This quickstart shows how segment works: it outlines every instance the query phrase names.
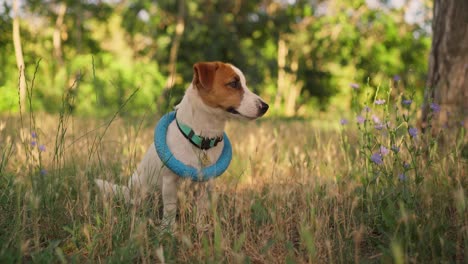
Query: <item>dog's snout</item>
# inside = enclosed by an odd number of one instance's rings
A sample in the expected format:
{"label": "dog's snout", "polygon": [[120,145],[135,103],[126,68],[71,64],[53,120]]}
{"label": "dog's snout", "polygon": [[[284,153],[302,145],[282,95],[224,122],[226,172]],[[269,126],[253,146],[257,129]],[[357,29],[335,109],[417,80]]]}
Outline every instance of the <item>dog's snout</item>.
{"label": "dog's snout", "polygon": [[266,113],[269,108],[269,105],[266,103],[262,101],[260,101],[261,103],[259,110],[259,116],[260,116]]}

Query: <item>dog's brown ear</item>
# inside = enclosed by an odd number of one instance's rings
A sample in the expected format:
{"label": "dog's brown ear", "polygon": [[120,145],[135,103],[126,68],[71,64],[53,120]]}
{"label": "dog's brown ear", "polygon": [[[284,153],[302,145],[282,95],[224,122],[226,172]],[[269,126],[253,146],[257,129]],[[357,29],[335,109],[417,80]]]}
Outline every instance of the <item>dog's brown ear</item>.
{"label": "dog's brown ear", "polygon": [[207,91],[211,90],[213,83],[216,71],[218,68],[218,63],[214,62],[200,62],[195,64],[194,63],[193,69],[194,67],[194,75],[193,80],[192,82],[195,87],[195,88],[200,89]]}

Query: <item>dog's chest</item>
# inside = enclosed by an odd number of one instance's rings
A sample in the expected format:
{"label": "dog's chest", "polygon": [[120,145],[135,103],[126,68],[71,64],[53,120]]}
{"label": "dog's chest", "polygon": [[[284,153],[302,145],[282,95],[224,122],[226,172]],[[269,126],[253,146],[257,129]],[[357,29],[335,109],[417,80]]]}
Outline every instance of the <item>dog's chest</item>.
{"label": "dog's chest", "polygon": [[214,164],[218,159],[221,154],[222,150],[224,146],[224,142],[220,142],[217,146],[212,148],[208,150],[202,150],[197,148],[190,143],[179,131],[174,121],[169,126],[167,136],[167,143],[169,148],[175,157],[183,163],[194,167],[198,169]]}

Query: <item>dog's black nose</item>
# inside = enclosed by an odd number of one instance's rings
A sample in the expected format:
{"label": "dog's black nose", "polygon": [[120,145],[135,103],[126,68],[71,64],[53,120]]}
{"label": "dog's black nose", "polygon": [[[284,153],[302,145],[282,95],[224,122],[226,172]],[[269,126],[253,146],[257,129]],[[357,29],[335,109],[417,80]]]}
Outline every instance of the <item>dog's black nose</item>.
{"label": "dog's black nose", "polygon": [[261,105],[259,109],[259,116],[260,116],[266,113],[269,107],[269,105],[262,101],[261,100]]}

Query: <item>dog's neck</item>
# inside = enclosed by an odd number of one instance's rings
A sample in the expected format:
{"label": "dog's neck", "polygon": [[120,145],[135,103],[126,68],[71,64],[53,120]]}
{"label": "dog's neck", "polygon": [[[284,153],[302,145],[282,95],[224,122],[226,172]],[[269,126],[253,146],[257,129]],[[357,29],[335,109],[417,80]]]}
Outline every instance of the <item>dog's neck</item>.
{"label": "dog's neck", "polygon": [[206,105],[202,100],[198,94],[198,91],[190,84],[180,104],[176,106],[177,114],[177,120],[182,123],[192,128],[196,135],[212,138],[222,136],[224,131],[225,125],[227,119],[222,109],[215,109]]}

